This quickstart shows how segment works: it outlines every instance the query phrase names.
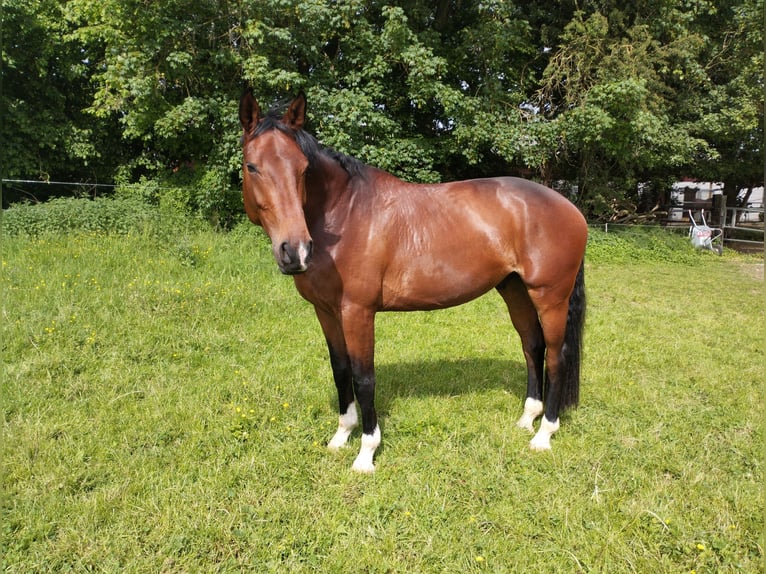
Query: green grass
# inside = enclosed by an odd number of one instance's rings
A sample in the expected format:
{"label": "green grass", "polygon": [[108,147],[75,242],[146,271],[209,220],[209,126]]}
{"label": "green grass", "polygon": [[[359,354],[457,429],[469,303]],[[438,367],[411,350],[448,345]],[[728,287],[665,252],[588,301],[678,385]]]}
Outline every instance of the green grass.
{"label": "green grass", "polygon": [[348,448],[334,455],[323,447],[337,426],[336,399],[323,339],[312,309],[277,270],[260,232],[243,226],[228,235],[184,230],[168,245],[155,234],[116,236],[83,233],[2,239],[3,338],[2,552],[4,572],[628,572],[760,572],[762,564],[763,491],[763,281],[752,274],[758,260],[690,251],[685,241],[593,233],[586,272],[589,302],[581,407],[564,416],[551,453],[531,453],[528,435],[514,426],[523,400],[525,374],[519,345],[500,298],[492,294],[459,308],[434,313],[380,314],[377,325],[378,404],[383,435],[375,476],[357,476],[349,470],[360,441],[356,432]]}

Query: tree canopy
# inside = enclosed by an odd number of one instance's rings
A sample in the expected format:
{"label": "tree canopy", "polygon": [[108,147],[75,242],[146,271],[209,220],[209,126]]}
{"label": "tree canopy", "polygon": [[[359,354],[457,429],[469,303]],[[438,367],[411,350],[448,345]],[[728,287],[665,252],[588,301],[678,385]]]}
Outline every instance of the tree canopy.
{"label": "tree canopy", "polygon": [[1,0],[3,35],[2,141],[4,177],[129,182],[143,179],[196,187],[199,191],[187,201],[200,211],[221,209],[239,176],[237,99],[249,84],[265,105],[304,89],[308,96],[312,131],[325,144],[413,181],[441,181],[488,175],[518,174],[563,187],[588,215],[599,216],[625,203],[648,209],[666,193],[670,181],[683,177],[722,181],[731,189],[762,183],[764,132],[763,0],[639,0],[628,5],[614,0],[559,0],[545,5],[527,0],[439,1],[309,0]]}

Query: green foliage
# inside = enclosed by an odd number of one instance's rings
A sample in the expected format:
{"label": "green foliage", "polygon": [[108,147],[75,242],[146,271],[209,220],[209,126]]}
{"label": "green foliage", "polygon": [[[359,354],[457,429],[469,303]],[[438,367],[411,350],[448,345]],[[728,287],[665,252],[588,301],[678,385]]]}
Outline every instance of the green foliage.
{"label": "green foliage", "polygon": [[[589,248],[586,276],[589,300],[581,406],[565,416],[548,455],[528,451],[529,436],[513,425],[521,410],[526,377],[523,356],[502,300],[493,293],[462,307],[431,313],[388,313],[377,316],[377,402],[383,434],[375,476],[356,476],[349,469],[360,443],[357,431],[347,449],[332,454],[324,447],[337,426],[336,398],[326,348],[313,311],[278,271],[260,229],[242,224],[226,234],[169,227],[164,235],[71,233],[34,238],[2,237],[3,343],[1,481],[3,569],[7,572],[384,572],[607,572],[616,574],[664,572],[760,572],[763,559],[763,390],[756,382],[763,378],[763,280],[750,275],[752,261],[694,253],[694,266],[647,258],[627,265],[607,263]],[[643,239],[619,235],[634,255]]]}
{"label": "green foliage", "polygon": [[[577,11],[562,35],[561,49],[554,53],[544,72],[541,99],[543,107],[551,118],[560,124],[561,153],[577,166],[576,175],[582,208],[592,217],[609,212],[611,206],[626,198],[637,203],[636,191],[638,182],[664,181],[671,172],[677,177],[699,158],[711,159],[717,155],[711,141],[695,137],[689,127],[688,118],[673,116],[674,101],[683,97],[681,90],[694,85],[693,78],[686,77],[674,67],[678,59],[691,60],[699,57],[704,43],[697,34],[693,20],[667,5],[655,6],[665,18],[653,24],[647,23],[639,12],[632,23],[621,10],[597,11],[589,15]],[[670,27],[675,22],[678,27],[684,22],[684,45],[674,40],[663,27]],[[682,86],[674,86],[680,80],[687,82]],[[677,26],[673,31],[674,36],[680,32]],[[694,67],[697,77],[702,72]]]}
{"label": "green foliage", "polygon": [[236,187],[239,169],[237,101],[245,85],[251,84],[264,108],[302,89],[308,93],[311,128],[325,144],[411,180],[434,181],[489,175],[521,174],[548,182],[564,181],[578,188],[577,202],[588,215],[599,216],[630,204],[638,206],[638,183],[653,192],[641,202],[647,208],[663,195],[667,182],[684,176],[726,181],[727,193],[762,180],[763,104],[763,0],[728,0],[723,3],[658,1],[626,5],[613,0],[547,5],[529,1],[368,3],[361,0],[254,0],[175,1],[158,3],[119,0],[3,1],[3,15],[8,41],[4,47],[3,139],[7,176],[130,182],[156,178],[169,195],[176,194],[175,172],[182,166],[195,166],[193,189],[167,200],[230,224],[229,187]]}
{"label": "green foliage", "polygon": [[[690,95],[685,111],[691,119],[691,131],[698,137],[714,143],[716,154],[712,162],[702,155],[694,165],[694,171],[710,181],[724,181],[728,205],[736,205],[736,197],[742,187],[763,185],[764,140],[764,57],[764,0],[745,0],[741,2],[728,2],[720,6],[717,17],[727,19],[727,25],[722,29],[715,26],[705,32],[717,40],[708,46],[710,63],[704,82],[707,93]],[[689,112],[690,106],[695,106],[694,112]]]}
{"label": "green foliage", "polygon": [[116,193],[118,197],[135,199],[183,216],[200,216],[217,228],[228,229],[243,217],[241,192],[239,188],[232,188],[230,182],[230,172],[210,164],[207,169],[199,170],[192,166],[181,168],[162,179],[153,179],[143,178],[137,183],[128,183],[118,186]]}
{"label": "green foliage", "polygon": [[660,262],[676,264],[699,264],[701,259],[718,256],[709,251],[696,251],[691,245],[684,230],[680,231],[658,228],[646,228],[610,225],[606,228],[590,228],[587,249],[587,260],[594,263],[625,264]]}
{"label": "green foliage", "polygon": [[100,197],[95,199],[57,198],[41,204],[17,204],[2,213],[2,233],[12,236],[35,237],[51,235],[59,235],[70,232],[81,232],[123,235],[146,232],[153,233],[176,226],[180,229],[188,228],[192,223],[190,219],[170,210],[160,210],[136,198],[108,198]]}
{"label": "green foliage", "polygon": [[100,46],[80,42],[69,35],[70,28],[64,16],[65,3],[54,0],[0,0],[0,14],[3,34],[2,51],[2,89],[0,93],[0,140],[3,144],[1,177],[65,181],[69,178],[96,181],[112,177],[121,148],[113,142],[119,142],[119,134],[109,134],[113,127],[111,121],[95,121],[82,112],[89,105],[91,73],[86,61],[99,59]]}

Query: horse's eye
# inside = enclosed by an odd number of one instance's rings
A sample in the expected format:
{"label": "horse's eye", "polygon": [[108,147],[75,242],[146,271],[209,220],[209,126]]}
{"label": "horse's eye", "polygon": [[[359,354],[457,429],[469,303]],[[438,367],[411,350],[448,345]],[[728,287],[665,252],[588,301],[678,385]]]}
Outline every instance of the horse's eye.
{"label": "horse's eye", "polygon": [[246,166],[247,169],[250,174],[255,175],[259,173],[258,167],[251,163],[247,163]]}

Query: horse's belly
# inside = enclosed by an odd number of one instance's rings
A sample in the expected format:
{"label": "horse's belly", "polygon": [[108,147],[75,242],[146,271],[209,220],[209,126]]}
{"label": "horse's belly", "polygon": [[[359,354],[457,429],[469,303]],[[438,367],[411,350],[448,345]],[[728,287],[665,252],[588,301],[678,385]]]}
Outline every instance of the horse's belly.
{"label": "horse's belly", "polygon": [[439,309],[458,305],[476,298],[495,287],[509,272],[496,267],[492,272],[485,271],[481,272],[474,269],[451,266],[447,264],[415,261],[406,268],[389,269],[383,280],[381,303],[382,310],[398,311]]}

